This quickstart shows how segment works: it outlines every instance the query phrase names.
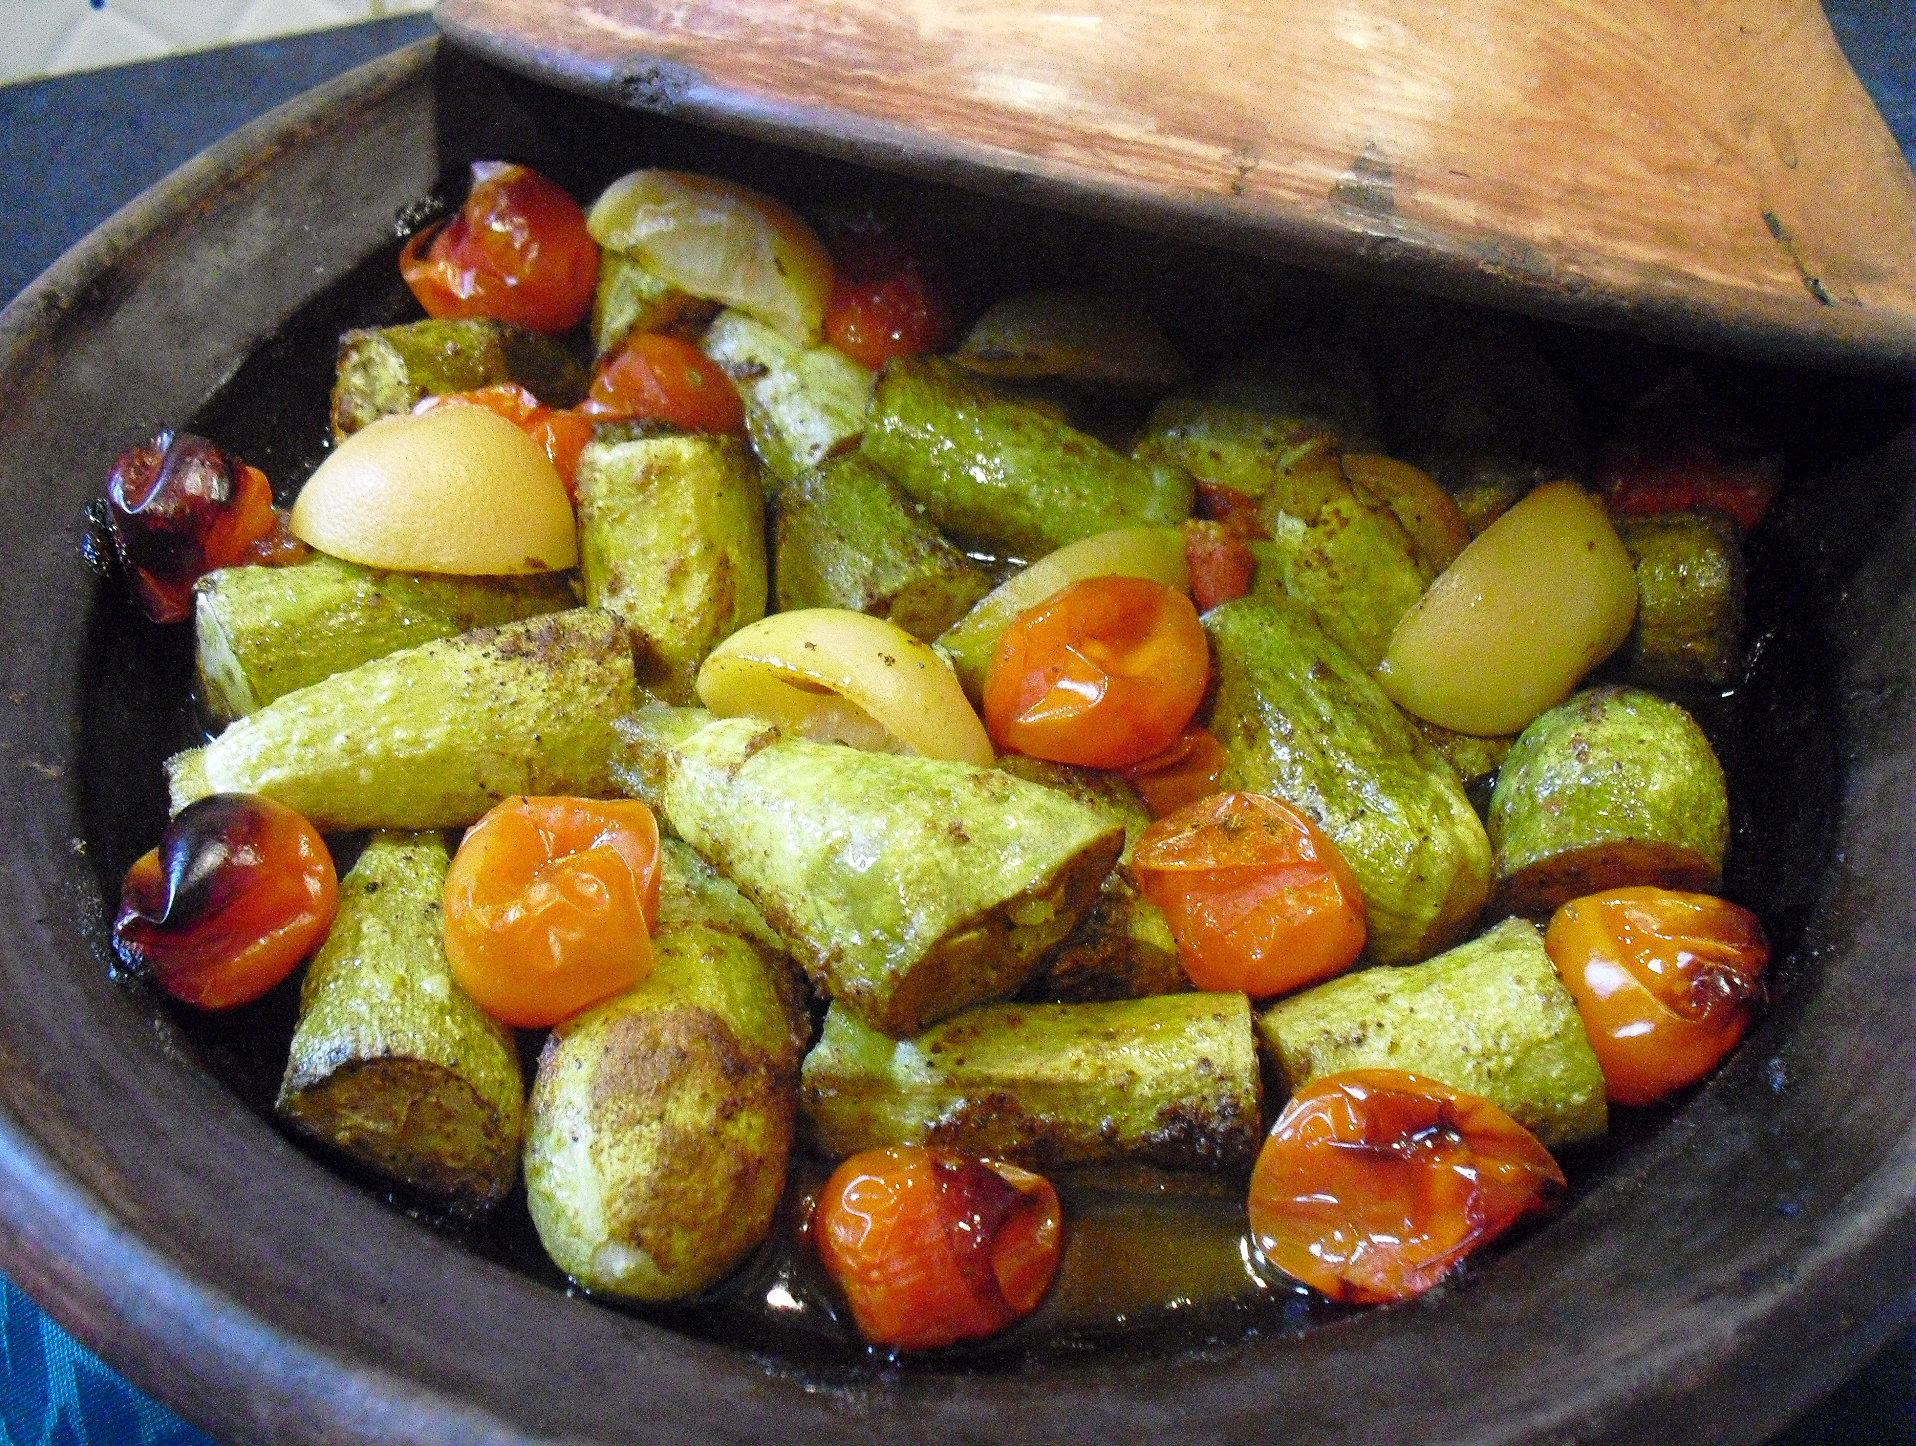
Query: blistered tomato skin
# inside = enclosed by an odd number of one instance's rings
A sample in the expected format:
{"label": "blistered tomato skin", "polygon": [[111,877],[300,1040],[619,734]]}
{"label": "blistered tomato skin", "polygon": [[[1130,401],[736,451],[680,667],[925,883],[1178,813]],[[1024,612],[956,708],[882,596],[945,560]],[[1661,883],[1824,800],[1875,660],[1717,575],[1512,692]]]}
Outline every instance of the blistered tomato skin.
{"label": "blistered tomato skin", "polygon": [[224,1009],[252,1001],[283,980],[324,941],[337,908],[337,882],[333,862],[321,837],[303,817],[282,805],[257,796],[221,794],[192,803],[170,822],[157,848],[140,858],[127,873],[113,929],[114,947],[132,969],[149,973],[170,996],[203,1009]]}
{"label": "blistered tomato skin", "polygon": [[468,830],[449,869],[444,896],[446,954],[455,978],[481,1008],[509,1026],[545,1028],[646,979],[654,966],[649,933],[657,924],[661,846],[656,821],[644,804],[631,800],[601,801],[564,797],[513,797],[501,803]]}
{"label": "blistered tomato skin", "polygon": [[597,366],[587,399],[580,410],[598,421],[662,421],[693,432],[744,434],[745,408],[735,385],[720,367],[687,341],[666,334],[644,333],[633,336]]}
{"label": "blistered tomato skin", "polygon": [[1416,1296],[1430,1289],[1471,1253],[1528,1215],[1545,1209],[1567,1182],[1544,1147],[1496,1105],[1420,1076],[1393,1070],[1356,1070],[1320,1078],[1301,1088],[1279,1115],[1254,1167],[1249,1198],[1250,1231],[1265,1261],[1334,1300],[1372,1305]]}
{"label": "blistered tomato skin", "polygon": [[832,238],[836,274],[823,323],[824,338],[833,347],[869,369],[878,370],[891,358],[947,350],[956,338],[956,321],[947,297],[944,262],[929,243],[870,219]]}
{"label": "blistered tomato skin", "polygon": [[1118,771],[1139,793],[1154,818],[1161,818],[1218,791],[1223,770],[1228,760],[1221,745],[1206,728],[1187,728],[1166,750]]}
{"label": "blistered tomato skin", "polygon": [[109,475],[106,496],[108,526],[116,553],[141,609],[156,623],[180,622],[193,614],[193,585],[207,572],[249,560],[249,551],[274,539],[278,522],[267,477],[205,439],[185,433],[162,433],[149,445],[130,449],[117,459]]}
{"label": "blistered tomato skin", "polygon": [[1752,913],[1716,897],[1642,886],[1575,899],[1559,908],[1546,933],[1546,950],[1577,1005],[1604,1074],[1610,1102],[1646,1106],[1706,1076],[1738,1041],[1762,995],[1761,977],[1770,953],[1760,923]]}
{"label": "blistered tomato skin", "polygon": [[931,1349],[995,1334],[1037,1309],[1054,1278],[1062,1248],[1061,1208],[1054,1188],[1043,1178],[1002,1161],[979,1159],[910,1146],[862,1152],[841,1163],[824,1187],[810,1229],[823,1264],[848,1303],[861,1334],[873,1345],[908,1351]]}

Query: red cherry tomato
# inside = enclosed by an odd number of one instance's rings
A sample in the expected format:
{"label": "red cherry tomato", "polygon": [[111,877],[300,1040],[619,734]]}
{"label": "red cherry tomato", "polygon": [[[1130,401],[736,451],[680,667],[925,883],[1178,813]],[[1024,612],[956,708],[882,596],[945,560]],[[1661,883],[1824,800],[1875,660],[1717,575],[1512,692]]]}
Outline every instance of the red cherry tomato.
{"label": "red cherry tomato", "polygon": [[1141,892],[1165,913],[1188,977],[1201,990],[1240,991],[1258,998],[1288,992],[1343,972],[1361,953],[1367,933],[1358,882],[1334,844],[1305,817],[1278,798],[1243,792],[1218,794],[1197,801],[1150,825],[1139,838],[1130,865]]}
{"label": "red cherry tomato", "polygon": [[1228,759],[1220,742],[1206,729],[1189,727],[1164,751],[1117,771],[1137,790],[1154,818],[1161,818],[1219,791],[1219,782]]}
{"label": "red cherry tomato", "polygon": [[825,1185],[811,1228],[824,1266],[847,1300],[860,1331],[869,1343],[904,1350],[928,1349],[995,1334],[1035,1310],[1052,1283],[1063,1246],[1058,1195],[1046,1179],[1003,1161],[974,1159],[918,1147],[866,1151],[842,1162]]}
{"label": "red cherry tomato", "polygon": [[1243,537],[1224,522],[1192,519],[1181,524],[1193,601],[1200,612],[1245,595],[1250,591],[1255,569],[1254,558]]}
{"label": "red cherry tomato", "polygon": [[1261,517],[1259,499],[1222,484],[1200,481],[1196,484],[1196,510],[1199,518],[1214,521],[1239,538],[1249,540],[1269,539],[1270,534]]}
{"label": "red cherry tomato", "polygon": [[1202,701],[1209,674],[1208,642],[1189,597],[1159,583],[1134,577],[1100,576],[1075,582],[1011,621],[989,665],[983,693],[984,717],[990,736],[1000,749],[1079,766],[1121,769],[1163,751],[1175,741]]}
{"label": "red cherry tomato", "polygon": [[1760,923],[1748,910],[1710,896],[1640,885],[1569,901],[1558,909],[1546,933],[1546,950],[1576,1002],[1604,1075],[1609,1100],[1626,1105],[1646,1105],[1705,1076],[1738,1041],[1761,994],[1760,977],[1770,954]]}
{"label": "red cherry tomato", "polygon": [[587,400],[580,410],[597,421],[625,420],[665,422],[688,431],[743,434],[745,427],[744,405],[733,382],[717,364],[688,342],[659,332],[630,335],[617,351],[602,359],[595,371]]}
{"label": "red cherry tomato", "polygon": [[893,357],[943,351],[955,340],[957,326],[947,299],[942,260],[926,240],[869,221],[833,236],[834,284],[822,327],[827,343],[868,368],[877,370]]}
{"label": "red cherry tomato", "polygon": [[448,222],[413,235],[401,254],[401,275],[429,316],[445,319],[489,317],[543,332],[565,332],[589,315],[596,289],[600,253],[578,204],[557,185],[525,166],[482,160],[472,164],[472,189],[461,211]]}
{"label": "red cherry tomato", "polygon": [[185,433],[162,433],[149,445],[130,449],[117,458],[107,480],[106,519],[116,556],[126,572],[136,600],[149,618],[158,623],[182,621],[192,615],[194,583],[211,570],[257,560],[256,551],[271,544],[280,525],[266,476],[205,439]]}
{"label": "red cherry tomato", "polygon": [[1731,419],[1724,407],[1686,366],[1632,405],[1603,449],[1598,466],[1599,486],[1609,508],[1616,515],[1642,515],[1677,510],[1713,509],[1728,516],[1744,531],[1756,524],[1780,487],[1780,455],[1766,454],[1761,443]]}
{"label": "red cherry tomato", "polygon": [[1333,1299],[1366,1305],[1411,1297],[1428,1290],[1468,1255],[1527,1215],[1545,1208],[1566,1183],[1562,1172],[1542,1145],[1495,1104],[1425,1078],[1395,1070],[1357,1070],[1313,1080],[1294,1095],[1277,1120],[1254,1166],[1249,1198],[1250,1229],[1258,1248],[1269,1263]]}
{"label": "red cherry tomato", "polygon": [[449,869],[443,900],[446,955],[454,976],[481,1008],[512,1027],[548,1027],[647,978],[654,965],[649,935],[657,921],[661,840],[650,809],[636,801],[513,797],[495,807],[468,830]]}
{"label": "red cherry tomato", "polygon": [[543,405],[524,387],[511,383],[500,383],[466,392],[426,397],[413,407],[414,413],[424,413],[445,405],[477,405],[518,425],[549,456],[564,483],[569,497],[576,502],[576,469],[579,456],[593,436],[596,420],[575,410],[558,410]]}
{"label": "red cherry tomato", "polygon": [[281,804],[253,795],[214,795],[188,806],[169,823],[158,847],[140,858],[126,874],[112,934],[116,949],[132,968],[151,972],[166,994],[202,1009],[223,1009],[252,1001],[280,982],[324,941],[337,909],[337,882],[333,862],[321,837],[302,816]]}

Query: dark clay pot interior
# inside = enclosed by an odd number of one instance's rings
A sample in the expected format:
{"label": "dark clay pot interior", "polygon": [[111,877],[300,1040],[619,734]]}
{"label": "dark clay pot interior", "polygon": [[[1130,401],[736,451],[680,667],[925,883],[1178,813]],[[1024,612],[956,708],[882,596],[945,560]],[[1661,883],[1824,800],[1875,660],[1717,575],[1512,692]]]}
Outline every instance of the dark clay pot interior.
{"label": "dark clay pot interior", "polygon": [[[228,1020],[184,1016],[110,971],[104,926],[120,873],[156,836],[165,808],[158,759],[194,738],[189,638],[148,626],[78,561],[79,513],[121,447],[185,418],[288,485],[321,448],[331,338],[343,326],[409,315],[391,276],[394,217],[480,155],[524,158],[584,195],[639,163],[713,170],[800,199],[901,204],[943,233],[966,289],[977,296],[1097,270],[1188,292],[1179,344],[1202,363],[1349,296],[1352,284],[641,117],[545,90],[424,45],[356,73],[237,135],[119,216],[10,309],[0,324],[0,468],[13,520],[5,545],[7,845],[0,873],[0,1265],[119,1368],[224,1439],[294,1441],[910,1439],[922,1441],[1132,1439],[1151,1434],[1307,1443],[1755,1440],[1860,1362],[1899,1320],[1906,1294],[1912,1177],[1908,971],[1910,532],[1906,381],[1695,359],[1757,414],[1787,415],[1792,494],[1751,542],[1761,646],[1734,703],[1705,703],[1740,796],[1730,891],[1763,910],[1784,951],[1776,1007],[1716,1079],[1676,1108],[1626,1119],[1602,1156],[1575,1164],[1573,1196],[1559,1216],[1418,1303],[1359,1315],[1271,1307],[1165,1316],[1116,1340],[1089,1343],[1034,1331],[988,1353],[897,1369],[801,1328],[771,1329],[733,1300],[646,1317],[566,1296],[519,1216],[489,1228],[448,1229],[318,1160],[265,1121],[292,1016],[289,989]],[[1576,388],[1593,432],[1680,358],[1639,341],[1538,325],[1538,343]]]}

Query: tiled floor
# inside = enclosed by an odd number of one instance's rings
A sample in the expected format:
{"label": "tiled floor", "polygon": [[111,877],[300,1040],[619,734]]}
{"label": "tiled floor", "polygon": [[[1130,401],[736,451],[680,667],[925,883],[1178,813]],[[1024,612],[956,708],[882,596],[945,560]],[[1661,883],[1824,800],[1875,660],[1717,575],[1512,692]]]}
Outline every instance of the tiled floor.
{"label": "tiled floor", "polygon": [[429,9],[433,0],[0,0],[0,83],[130,62],[237,41],[252,41],[291,33],[320,30],[348,23]]}

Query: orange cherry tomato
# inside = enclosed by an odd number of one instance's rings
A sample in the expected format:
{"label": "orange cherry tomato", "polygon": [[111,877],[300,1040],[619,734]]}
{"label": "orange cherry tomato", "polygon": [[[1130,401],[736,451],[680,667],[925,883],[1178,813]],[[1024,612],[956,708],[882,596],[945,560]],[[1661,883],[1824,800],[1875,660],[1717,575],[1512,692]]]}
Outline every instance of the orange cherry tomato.
{"label": "orange cherry tomato", "polygon": [[1626,1105],[1646,1105],[1705,1076],[1738,1041],[1761,994],[1760,977],[1770,954],[1760,923],[1748,910],[1711,896],[1640,885],[1572,900],[1558,909],[1546,933],[1546,947],[1558,973],[1575,1000],[1605,1077],[1608,1099]]}
{"label": "orange cherry tomato", "polygon": [[1287,992],[1343,972],[1361,952],[1366,936],[1364,909],[1356,878],[1332,841],[1290,805],[1266,795],[1238,792],[1211,795],[1152,823],[1138,839],[1130,866],[1141,892],[1164,912],[1188,977],[1200,990],[1240,991],[1259,998]]}
{"label": "orange cherry tomato", "polygon": [[492,318],[548,333],[567,331],[590,314],[596,290],[600,251],[587,230],[583,211],[561,187],[524,166],[481,160],[472,164],[472,188],[463,208],[449,221],[415,234],[401,252],[401,275],[429,316],[443,319]]}
{"label": "orange cherry tomato", "polygon": [[1139,793],[1154,818],[1162,818],[1198,800],[1218,792],[1221,775],[1228,760],[1222,746],[1207,729],[1187,728],[1166,750],[1118,771]]}
{"label": "orange cherry tomato", "polygon": [[1203,699],[1209,672],[1208,644],[1194,606],[1186,595],[1149,579],[1101,575],[1075,582],[1013,619],[1003,635],[987,671],[983,694],[984,716],[990,737],[1001,749],[1083,767],[1122,768],[1161,752],[1175,741]]}
{"label": "orange cherry tomato", "polygon": [[975,1159],[917,1146],[860,1152],[839,1165],[825,1185],[811,1228],[824,1266],[848,1302],[859,1329],[869,1343],[904,1350],[923,1350],[992,1335],[1034,1311],[1053,1281],[1062,1249],[1061,1209],[1056,1191],[1044,1178],[1003,1161]]}
{"label": "orange cherry tomato", "polygon": [[470,391],[423,398],[412,410],[420,414],[447,405],[477,405],[516,424],[542,448],[559,473],[570,498],[576,502],[576,464],[585,445],[592,440],[596,419],[575,410],[560,410],[545,406],[527,389],[514,383],[499,383]]}
{"label": "orange cherry tomato", "polygon": [[1224,522],[1190,519],[1181,524],[1193,602],[1200,612],[1249,593],[1255,571],[1255,560],[1243,537]]}
{"label": "orange cherry tomato", "polygon": [[660,859],[659,833],[651,811],[638,801],[513,797],[495,807],[468,830],[450,867],[445,888],[444,929],[447,956],[456,979],[483,1009],[512,1027],[547,1027],[644,980],[654,967],[649,933],[657,921]]}
{"label": "orange cherry tomato", "polygon": [[1254,1165],[1248,1205],[1252,1238],[1271,1265],[1336,1300],[1366,1305],[1416,1296],[1431,1288],[1469,1253],[1548,1204],[1567,1183],[1559,1167],[1540,1143],[1496,1105],[1425,1078],[1396,1070],[1356,1070],[1315,1079],[1298,1091],[1280,1114]]}
{"label": "orange cherry tomato", "polygon": [[822,323],[827,343],[874,371],[894,357],[946,350],[956,338],[956,322],[948,301],[943,261],[928,240],[868,217],[832,236],[835,282]]}
{"label": "orange cherry tomato", "polygon": [[581,411],[598,421],[618,420],[661,421],[694,432],[743,434],[745,428],[744,405],[734,384],[719,366],[688,342],[662,333],[639,333],[628,337],[621,348],[600,361]]}
{"label": "orange cherry tomato", "polygon": [[253,1001],[283,980],[323,942],[337,911],[337,883],[333,861],[320,835],[301,815],[279,803],[253,795],[216,794],[187,806],[168,825],[157,848],[138,859],[123,880],[120,908],[112,926],[115,949],[132,968],[151,972],[162,990],[178,1000],[205,1009],[223,1009]]}

